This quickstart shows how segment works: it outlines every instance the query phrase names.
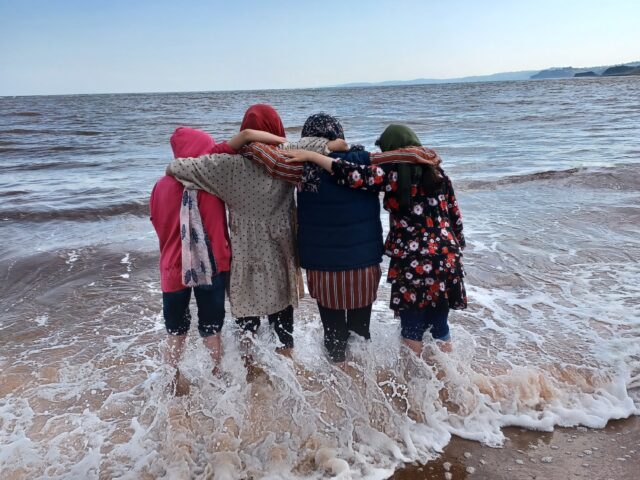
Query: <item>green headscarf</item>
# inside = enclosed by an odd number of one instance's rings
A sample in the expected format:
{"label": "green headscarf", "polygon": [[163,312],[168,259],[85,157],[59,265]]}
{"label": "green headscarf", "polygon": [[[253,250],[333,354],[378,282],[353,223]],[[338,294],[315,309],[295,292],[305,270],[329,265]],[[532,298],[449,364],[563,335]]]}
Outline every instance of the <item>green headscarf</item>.
{"label": "green headscarf", "polygon": [[[384,152],[412,146],[422,146],[421,142],[413,130],[404,125],[390,124],[384,131],[376,143],[380,148]],[[421,183],[423,175],[423,168],[419,165],[400,164],[397,168],[398,180],[398,189],[396,194],[401,208],[408,208],[411,203],[411,185]]]}
{"label": "green headscarf", "polygon": [[405,125],[391,124],[384,131],[378,140],[377,144],[383,152],[411,146],[423,146],[415,133],[415,132]]}

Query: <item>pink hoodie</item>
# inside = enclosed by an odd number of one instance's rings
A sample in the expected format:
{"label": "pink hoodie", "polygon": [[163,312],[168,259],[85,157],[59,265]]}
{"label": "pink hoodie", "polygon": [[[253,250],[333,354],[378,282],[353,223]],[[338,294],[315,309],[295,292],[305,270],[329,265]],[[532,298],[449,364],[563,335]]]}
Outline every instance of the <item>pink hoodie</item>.
{"label": "pink hoodie", "polygon": [[[172,177],[164,176],[156,184],[151,194],[150,203],[151,220],[159,239],[160,255],[161,288],[163,292],[172,292],[186,288],[182,282],[182,247],[180,233],[180,208],[184,186]],[[231,251],[224,203],[217,197],[202,191],[198,191],[198,204],[204,227],[211,243],[216,265],[219,272],[229,271],[231,255]],[[211,136],[202,131],[180,126],[171,137],[171,144],[175,158],[194,157],[214,153],[237,154],[226,142],[216,144]]]}

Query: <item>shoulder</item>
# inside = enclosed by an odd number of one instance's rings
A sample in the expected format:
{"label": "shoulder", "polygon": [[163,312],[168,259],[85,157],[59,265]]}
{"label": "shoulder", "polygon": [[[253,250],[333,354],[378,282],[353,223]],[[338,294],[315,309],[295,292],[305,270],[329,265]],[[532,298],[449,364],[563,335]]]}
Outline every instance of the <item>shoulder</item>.
{"label": "shoulder", "polygon": [[150,201],[152,206],[159,204],[161,204],[169,199],[178,199],[177,202],[181,198],[184,187],[178,180],[170,176],[164,176],[156,182],[151,194]]}
{"label": "shoulder", "polygon": [[182,188],[182,184],[177,180],[171,176],[165,175],[158,180],[155,185],[153,191],[162,191],[169,190],[177,188]]}

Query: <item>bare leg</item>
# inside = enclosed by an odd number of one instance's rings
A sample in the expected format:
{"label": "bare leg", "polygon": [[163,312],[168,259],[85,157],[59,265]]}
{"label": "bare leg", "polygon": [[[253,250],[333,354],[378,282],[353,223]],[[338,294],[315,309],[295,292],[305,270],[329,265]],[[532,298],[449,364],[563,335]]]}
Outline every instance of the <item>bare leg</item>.
{"label": "bare leg", "polygon": [[164,359],[166,364],[176,369],[175,375],[170,385],[170,390],[177,396],[183,396],[189,394],[189,386],[188,382],[181,374],[178,368],[179,361],[182,357],[186,342],[186,334],[181,335],[167,335],[166,344],[166,348],[164,354]]}
{"label": "bare leg", "polygon": [[212,373],[216,376],[219,372],[219,365],[221,361],[222,354],[221,335],[218,331],[218,333],[203,338],[203,343],[209,352],[214,366]]}
{"label": "bare leg", "polygon": [[178,364],[182,357],[186,342],[186,334],[180,335],[174,335],[168,334],[166,340],[166,348],[164,352],[164,359],[166,364],[174,368],[178,368]]}
{"label": "bare leg", "polygon": [[438,348],[443,352],[446,353],[451,353],[453,349],[453,345],[451,340],[446,340],[448,341],[437,341]]}
{"label": "bare leg", "polygon": [[404,338],[402,340],[405,345],[419,357],[421,356],[422,350],[422,345],[423,347],[422,341],[417,341]]}
{"label": "bare leg", "polygon": [[292,358],[293,352],[293,348],[285,347],[278,347],[275,349],[276,353],[277,353],[288,358]]}

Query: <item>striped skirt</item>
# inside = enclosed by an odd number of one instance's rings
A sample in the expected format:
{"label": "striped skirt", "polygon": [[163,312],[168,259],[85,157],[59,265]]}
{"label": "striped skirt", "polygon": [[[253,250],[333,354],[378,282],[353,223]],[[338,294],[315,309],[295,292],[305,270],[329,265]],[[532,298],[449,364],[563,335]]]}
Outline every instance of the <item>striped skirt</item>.
{"label": "striped skirt", "polygon": [[381,277],[381,272],[379,264],[359,269],[333,272],[313,270],[306,270],[307,282],[310,294],[321,306],[331,309],[353,309],[362,308],[371,304],[376,300],[378,287]]}

